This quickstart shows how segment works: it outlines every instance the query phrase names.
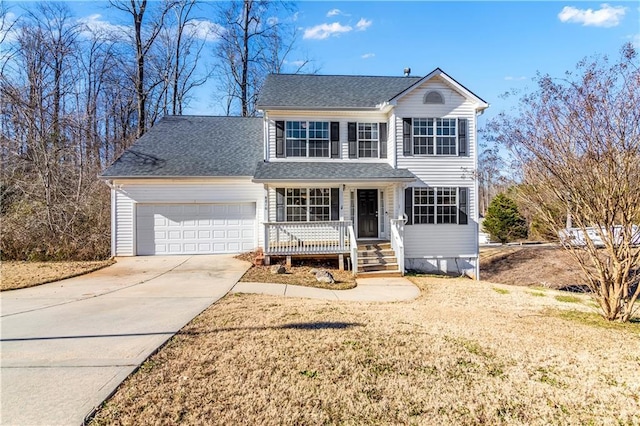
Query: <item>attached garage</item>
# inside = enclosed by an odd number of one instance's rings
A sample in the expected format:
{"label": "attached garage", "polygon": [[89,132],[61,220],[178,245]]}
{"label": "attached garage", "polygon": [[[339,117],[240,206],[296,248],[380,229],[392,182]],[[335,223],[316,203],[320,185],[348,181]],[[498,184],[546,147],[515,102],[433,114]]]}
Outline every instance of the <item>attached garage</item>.
{"label": "attached garage", "polygon": [[139,203],[136,207],[136,255],[206,254],[238,253],[254,249],[256,245],[256,203],[242,203],[214,204],[204,203],[182,204],[149,204]]}
{"label": "attached garage", "polygon": [[252,182],[257,164],[264,160],[264,119],[259,117],[230,117],[168,116],[161,119],[106,169],[101,176],[111,188],[111,250],[113,256],[204,254],[226,254],[250,251],[262,246],[264,237],[263,226],[266,195],[264,185]]}

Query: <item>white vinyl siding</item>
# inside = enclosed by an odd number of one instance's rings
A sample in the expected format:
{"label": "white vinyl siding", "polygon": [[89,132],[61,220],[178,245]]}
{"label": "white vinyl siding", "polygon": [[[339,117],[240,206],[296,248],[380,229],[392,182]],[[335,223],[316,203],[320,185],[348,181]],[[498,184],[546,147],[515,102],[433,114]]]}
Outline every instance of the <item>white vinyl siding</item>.
{"label": "white vinyl siding", "polygon": [[111,254],[118,256],[131,256],[135,254],[133,245],[135,220],[134,219],[134,204],[128,195],[119,190],[115,190],[115,213],[116,218],[115,225],[115,230],[111,231],[115,233],[115,253]]}
{"label": "white vinyl siding", "polygon": [[264,185],[254,183],[247,179],[219,179],[188,181],[164,179],[152,180],[126,180],[114,182],[116,199],[115,212],[116,216],[115,225],[115,256],[131,256],[136,254],[136,238],[135,234],[136,224],[135,212],[138,204],[173,204],[177,205],[194,204],[221,204],[254,203],[256,211],[256,228],[254,248],[263,244],[263,233],[259,227],[262,222],[264,209]]}
{"label": "white vinyl siding", "polygon": [[[477,256],[477,230],[476,183],[474,179],[474,172],[476,165],[476,118],[475,105],[454,90],[440,78],[436,77],[420,86],[400,99],[393,113],[394,120],[395,154],[397,167],[409,169],[419,180],[411,186],[420,187],[469,187],[468,213],[469,221],[467,225],[449,224],[414,224],[405,227],[405,259],[449,259],[449,263],[455,264],[455,259],[467,257],[473,258]],[[403,148],[403,121],[404,117],[447,118],[455,119],[467,118],[467,156],[423,155],[405,156]],[[443,95],[444,104],[424,104],[424,95],[434,90]],[[402,197],[401,204],[404,205],[404,193],[398,193]]]}
{"label": "white vinyl siding", "polygon": [[[395,138],[396,142],[395,151],[397,167],[408,169],[417,176],[419,180],[430,186],[464,186],[473,187],[476,150],[476,120],[475,105],[450,87],[439,78],[434,78],[403,97],[395,108]],[[402,119],[406,117],[453,118],[467,118],[467,134],[468,156],[425,156],[419,155],[405,156],[403,152],[403,124]],[[423,104],[425,92],[436,90],[444,96],[444,104]]]}

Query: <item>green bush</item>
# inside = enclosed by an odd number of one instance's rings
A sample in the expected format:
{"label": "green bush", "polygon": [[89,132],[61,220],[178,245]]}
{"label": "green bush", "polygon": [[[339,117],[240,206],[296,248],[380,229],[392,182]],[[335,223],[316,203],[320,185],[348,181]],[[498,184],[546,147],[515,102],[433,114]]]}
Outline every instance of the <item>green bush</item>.
{"label": "green bush", "polygon": [[527,238],[527,225],[526,221],[521,215],[515,202],[505,194],[498,194],[491,202],[488,208],[487,214],[483,223],[484,230],[490,234],[492,238],[504,243]]}

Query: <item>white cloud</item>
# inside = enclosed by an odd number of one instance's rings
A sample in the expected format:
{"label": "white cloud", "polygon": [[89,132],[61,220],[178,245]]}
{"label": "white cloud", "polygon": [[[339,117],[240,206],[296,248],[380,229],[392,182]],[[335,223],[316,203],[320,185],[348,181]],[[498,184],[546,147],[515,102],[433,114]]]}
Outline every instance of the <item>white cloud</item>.
{"label": "white cloud", "polygon": [[290,64],[297,67],[301,67],[306,64],[308,63],[308,61],[302,60],[296,60],[288,62]]}
{"label": "white cloud", "polygon": [[613,27],[618,25],[626,13],[626,8],[622,6],[611,6],[605,3],[601,5],[601,8],[597,10],[590,9],[578,9],[572,6],[565,6],[558,15],[561,22],[582,24],[584,26]]}
{"label": "white cloud", "polygon": [[97,14],[87,16],[77,19],[78,23],[85,25],[87,31],[84,31],[85,35],[98,34],[106,34],[115,37],[120,37],[130,33],[131,29],[127,26],[113,24],[107,21],[101,19],[103,15]]}
{"label": "white cloud", "polygon": [[222,29],[219,25],[208,20],[202,20],[194,19],[188,23],[188,28],[191,32],[191,35],[200,40],[209,41],[213,41],[218,39]]}
{"label": "white cloud", "polygon": [[368,20],[364,18],[361,18],[356,25],[356,28],[361,31],[363,31],[367,29],[367,28],[371,26],[372,22],[371,20]]}
{"label": "white cloud", "polygon": [[375,57],[375,53],[366,53],[361,56],[362,59],[369,59]]}
{"label": "white cloud", "polygon": [[331,10],[327,12],[326,16],[329,17],[331,17],[343,14],[341,10],[339,9],[331,9]]}
{"label": "white cloud", "polygon": [[338,22],[332,23],[326,23],[320,24],[310,28],[305,29],[303,36],[304,39],[312,39],[323,40],[328,38],[332,36],[337,36],[343,33],[347,33],[352,31],[352,27],[347,25],[343,25]]}
{"label": "white cloud", "polygon": [[527,77],[523,76],[516,77],[512,76],[508,76],[504,77],[504,80],[509,81],[522,81],[527,79]]}

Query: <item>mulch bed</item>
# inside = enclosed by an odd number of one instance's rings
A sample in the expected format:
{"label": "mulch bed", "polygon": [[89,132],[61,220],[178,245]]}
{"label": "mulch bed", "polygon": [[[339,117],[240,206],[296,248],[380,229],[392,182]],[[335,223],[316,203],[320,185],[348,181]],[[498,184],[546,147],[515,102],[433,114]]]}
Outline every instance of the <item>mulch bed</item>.
{"label": "mulch bed", "polygon": [[[258,253],[256,252],[248,252],[236,256],[238,259],[250,262],[254,265],[243,276],[240,281],[244,282],[275,283],[306,286],[326,289],[341,290],[348,289],[356,287],[355,278],[350,271],[340,271],[338,268],[338,259],[292,259],[292,267],[286,267],[284,258],[275,262],[272,261],[272,265],[281,264],[286,268],[286,273],[282,274],[275,274],[271,272],[271,266],[255,266],[254,261]],[[315,274],[311,274],[313,269],[328,271],[334,277],[335,283],[331,284],[316,281]]]}

